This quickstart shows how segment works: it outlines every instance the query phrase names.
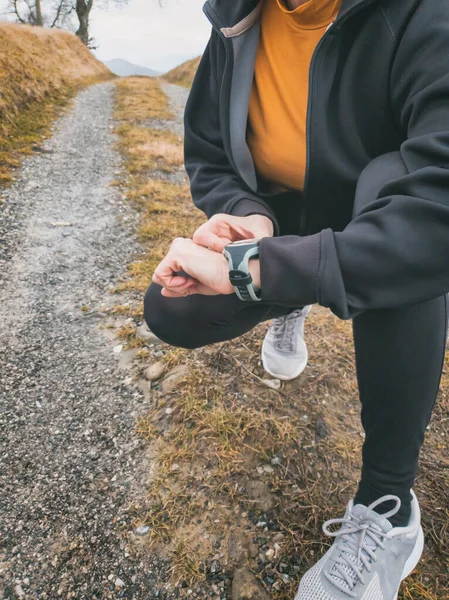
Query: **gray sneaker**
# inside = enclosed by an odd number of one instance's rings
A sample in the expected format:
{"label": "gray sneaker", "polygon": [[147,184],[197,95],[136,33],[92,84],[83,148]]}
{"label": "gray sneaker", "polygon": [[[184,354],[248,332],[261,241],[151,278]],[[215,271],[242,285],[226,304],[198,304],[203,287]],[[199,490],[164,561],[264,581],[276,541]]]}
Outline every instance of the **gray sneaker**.
{"label": "gray sneaker", "polygon": [[[302,579],[295,600],[396,600],[401,582],[414,570],[421,557],[424,544],[424,537],[420,521],[420,508],[416,497],[413,493],[411,518],[408,527],[394,528],[387,519],[399,511],[401,502],[397,496],[386,496],[368,506],[349,504],[344,518],[332,520],[324,524],[323,529],[327,535],[336,538],[333,545],[325,555]],[[386,501],[396,501],[396,508],[381,516],[373,510]],[[341,529],[334,533],[329,530],[330,525],[341,524]]]}
{"label": "gray sneaker", "polygon": [[304,370],[307,364],[308,356],[307,348],[304,339],[304,326],[305,320],[310,311],[311,306],[307,306],[303,308],[296,310],[285,317],[281,317],[273,320],[263,343],[262,350],[262,363],[265,371],[275,378],[282,380],[289,380],[294,379],[300,375]]}

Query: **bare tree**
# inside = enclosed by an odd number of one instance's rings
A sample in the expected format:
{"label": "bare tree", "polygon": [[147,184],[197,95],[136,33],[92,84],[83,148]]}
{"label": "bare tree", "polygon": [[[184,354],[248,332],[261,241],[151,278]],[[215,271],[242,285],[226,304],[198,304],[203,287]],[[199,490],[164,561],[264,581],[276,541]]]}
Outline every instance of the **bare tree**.
{"label": "bare tree", "polygon": [[[100,9],[108,9],[112,5],[118,6],[127,4],[128,0],[7,0],[10,9],[10,13],[13,14],[18,22],[34,25],[41,26],[65,28],[75,32],[81,41],[90,48],[94,48],[94,43],[90,35],[90,15],[95,3]],[[165,5],[165,0],[154,0],[161,8]],[[78,23],[76,26],[73,20],[76,14]]]}
{"label": "bare tree", "polygon": [[86,46],[91,46],[91,40],[89,34],[89,23],[90,13],[92,9],[93,5],[93,0],[75,0],[75,8],[79,23],[79,26],[76,32],[76,34],[80,39]]}
{"label": "bare tree", "polygon": [[37,26],[58,27],[64,27],[68,29],[73,29],[73,24],[70,17],[74,13],[73,0],[8,0],[9,9],[9,13],[13,15],[18,22]]}
{"label": "bare tree", "polygon": [[41,0],[35,0],[35,2],[28,0],[11,0],[11,11],[20,23],[42,26],[43,24],[43,20],[41,6]]}

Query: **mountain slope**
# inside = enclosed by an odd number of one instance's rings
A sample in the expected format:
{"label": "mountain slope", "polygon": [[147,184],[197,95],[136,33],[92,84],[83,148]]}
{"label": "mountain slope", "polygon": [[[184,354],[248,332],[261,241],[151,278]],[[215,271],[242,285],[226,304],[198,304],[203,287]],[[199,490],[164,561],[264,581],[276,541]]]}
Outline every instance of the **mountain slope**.
{"label": "mountain slope", "polygon": [[186,62],[173,69],[164,75],[164,79],[171,83],[183,86],[184,87],[191,87],[192,83],[200,61],[201,57],[197,57]]}
{"label": "mountain slope", "polygon": [[104,62],[104,64],[115,74],[119,76],[134,76],[138,75],[143,76],[157,76],[161,74],[156,71],[143,66],[134,64],[123,59],[112,59]]}

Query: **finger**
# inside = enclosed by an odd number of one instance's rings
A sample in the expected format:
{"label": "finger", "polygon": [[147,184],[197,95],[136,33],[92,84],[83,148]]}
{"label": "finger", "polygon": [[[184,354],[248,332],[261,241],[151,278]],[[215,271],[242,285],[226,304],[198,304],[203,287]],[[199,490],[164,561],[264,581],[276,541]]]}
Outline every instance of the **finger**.
{"label": "finger", "polygon": [[165,289],[167,289],[173,292],[177,293],[182,294],[187,290],[194,287],[197,283],[195,280],[189,279],[183,285],[179,286],[165,286]]}
{"label": "finger", "polygon": [[193,290],[186,290],[182,293],[178,291],[170,290],[166,288],[162,288],[161,295],[168,298],[184,298],[195,293]]}
{"label": "finger", "polygon": [[186,297],[192,295],[199,295],[214,296],[219,295],[216,291],[211,288],[200,283],[196,283],[190,288],[186,289],[182,292],[179,290],[174,290],[163,288],[161,292],[164,297],[175,298],[179,298]]}
{"label": "finger", "polygon": [[228,236],[220,236],[212,231],[205,229],[200,229],[193,235],[193,241],[198,245],[208,248],[217,252],[222,252],[225,246],[231,243],[232,239]]}
{"label": "finger", "polygon": [[172,288],[184,286],[188,280],[186,277],[174,275],[171,270],[171,274],[166,274],[160,275],[160,272],[155,272],[152,278],[153,282],[164,287],[168,287]]}
{"label": "finger", "polygon": [[164,287],[169,286],[167,287],[183,285],[187,279],[186,277],[180,276],[176,274],[179,270],[178,266],[175,261],[171,258],[170,252],[162,261],[157,267],[153,276],[153,281],[158,284]]}

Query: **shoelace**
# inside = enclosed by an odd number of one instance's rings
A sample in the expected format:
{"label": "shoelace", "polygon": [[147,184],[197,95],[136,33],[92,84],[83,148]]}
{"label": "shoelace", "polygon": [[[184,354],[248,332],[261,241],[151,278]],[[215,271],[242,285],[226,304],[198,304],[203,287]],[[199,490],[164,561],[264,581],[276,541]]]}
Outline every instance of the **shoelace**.
{"label": "shoelace", "polygon": [[[371,572],[373,562],[377,562],[378,558],[376,552],[378,548],[385,549],[384,541],[387,535],[381,528],[379,522],[388,519],[399,511],[402,501],[396,496],[388,495],[369,505],[368,509],[373,510],[381,504],[391,501],[396,503],[395,508],[376,519],[369,517],[358,517],[351,512],[349,518],[335,519],[326,522],[323,526],[324,533],[330,537],[334,537],[338,540],[336,544],[340,553],[329,572],[323,572],[327,579],[337,588],[351,597],[358,597],[353,591],[359,580],[364,586],[365,582],[363,571]],[[330,531],[329,527],[336,524],[342,524],[341,530],[335,532]]]}
{"label": "shoelace", "polygon": [[275,345],[277,349],[286,352],[294,352],[296,347],[294,334],[297,320],[302,317],[302,309],[298,309],[288,315],[274,319],[271,327],[271,331],[275,339]]}

